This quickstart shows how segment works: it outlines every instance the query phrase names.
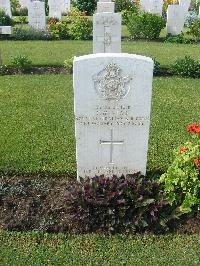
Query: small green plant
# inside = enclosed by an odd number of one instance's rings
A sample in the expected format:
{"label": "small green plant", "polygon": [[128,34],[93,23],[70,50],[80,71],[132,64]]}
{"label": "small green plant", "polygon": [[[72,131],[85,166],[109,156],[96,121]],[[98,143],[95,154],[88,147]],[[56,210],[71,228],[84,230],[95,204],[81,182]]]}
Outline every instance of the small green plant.
{"label": "small green plant", "polygon": [[91,39],[92,33],[92,21],[86,17],[82,16],[77,16],[79,17],[75,17],[72,21],[69,28],[69,31],[71,39],[78,40],[86,40]]}
{"label": "small green plant", "polygon": [[29,70],[32,64],[32,61],[25,55],[19,55],[12,58],[12,65],[16,67],[19,71],[24,72],[28,70],[28,68]]}
{"label": "small green plant", "polygon": [[182,147],[180,147],[174,151],[175,158],[172,164],[169,168],[167,172],[160,177],[160,182],[164,184],[167,199],[171,205],[175,204],[179,207],[177,212],[183,213],[187,213],[193,210],[200,210],[200,124],[190,124],[186,130],[192,134],[192,139],[188,142]]}
{"label": "small green plant", "polygon": [[77,227],[81,232],[96,232],[100,231],[113,233],[122,232],[128,232],[143,231],[147,229],[157,230],[165,226],[163,221],[168,219],[168,216],[166,206],[169,206],[164,199],[164,196],[161,188],[156,181],[144,177],[139,174],[118,178],[116,177],[106,178],[102,176],[89,179],[81,180],[81,182],[76,182],[66,196],[66,204],[69,212],[72,218],[71,224],[73,228]]}
{"label": "small green plant", "polygon": [[66,71],[68,74],[72,74],[73,70],[73,63],[74,57],[70,58],[69,58],[64,61],[64,66],[66,70]]}
{"label": "small green plant", "polygon": [[200,40],[200,20],[193,22],[189,27],[189,29],[188,34],[192,35],[197,41]]}
{"label": "small green plant", "polygon": [[140,38],[155,39],[159,37],[161,31],[163,27],[164,29],[165,24],[164,20],[159,16],[154,14],[146,13],[138,13],[140,14],[132,13],[128,13],[126,20],[127,27],[130,34],[132,38]]}
{"label": "small green plant", "polygon": [[48,40],[52,39],[51,35],[47,32],[45,31],[37,30],[31,27],[22,25],[16,25],[13,29],[13,34],[12,32],[11,38],[15,40]]}
{"label": "small green plant", "polygon": [[12,26],[14,25],[14,21],[5,13],[6,12],[0,9],[0,26]]}
{"label": "small green plant", "polygon": [[178,75],[185,77],[189,77],[198,78],[200,77],[200,62],[195,60],[188,56],[185,56],[185,58],[176,60],[175,63],[170,66],[170,69],[173,74]]}
{"label": "small green plant", "polygon": [[155,75],[159,74],[161,71],[161,65],[154,57],[153,61],[154,59],[154,71],[153,69],[154,75]]}
{"label": "small green plant", "polygon": [[165,41],[167,43],[175,43],[186,44],[190,44],[191,42],[191,40],[185,37],[183,33],[180,34],[176,36],[169,34],[166,36]]}

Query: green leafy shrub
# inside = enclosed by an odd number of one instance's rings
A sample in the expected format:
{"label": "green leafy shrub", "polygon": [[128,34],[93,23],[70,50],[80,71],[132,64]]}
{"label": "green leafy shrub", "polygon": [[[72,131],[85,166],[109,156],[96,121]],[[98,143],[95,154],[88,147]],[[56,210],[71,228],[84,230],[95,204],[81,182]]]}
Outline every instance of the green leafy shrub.
{"label": "green leafy shrub", "polygon": [[192,124],[188,126],[187,130],[193,134],[192,140],[188,142],[183,146],[174,151],[175,158],[172,164],[169,168],[167,172],[161,176],[160,180],[164,185],[165,190],[167,198],[170,204],[175,204],[179,206],[178,212],[185,213],[195,210],[200,210],[200,125],[196,124]]}
{"label": "green leafy shrub", "polygon": [[186,44],[190,44],[191,42],[191,40],[185,37],[183,33],[180,34],[175,36],[170,34],[167,35],[165,39],[165,42],[168,43],[175,43]]}
{"label": "green leafy shrub", "polygon": [[200,20],[198,21],[196,21],[192,23],[189,27],[189,29],[188,34],[192,35],[196,40],[200,40]]}
{"label": "green leafy shrub", "polygon": [[163,19],[159,16],[154,14],[146,13],[138,13],[140,14],[133,13],[129,13],[127,17],[127,27],[130,34],[132,38],[141,38],[154,39],[158,38],[163,27],[164,28],[165,27],[165,23]]}
{"label": "green leafy shrub", "polygon": [[5,13],[6,12],[0,9],[0,26],[12,26],[14,25],[14,21],[11,19],[13,18],[11,18]]}
{"label": "green leafy shrub", "polygon": [[15,40],[51,40],[52,38],[48,32],[44,31],[37,30],[28,26],[15,26],[13,29],[13,34],[12,32],[11,38]]}
{"label": "green leafy shrub", "polygon": [[72,186],[71,190],[67,192],[66,199],[66,203],[68,210],[71,215],[71,227],[83,232],[93,232],[104,231],[112,233],[121,232],[128,232],[143,231],[147,229],[155,230],[162,227],[161,223],[164,227],[164,221],[168,214],[166,210],[167,205],[161,188],[158,183],[142,176],[138,174],[120,178],[114,177],[110,178],[100,177],[95,177],[92,179],[86,179],[76,183]]}
{"label": "green leafy shrub", "polygon": [[28,70],[28,68],[29,70],[32,64],[32,61],[25,55],[18,55],[14,57],[13,56],[11,63],[12,61],[12,65],[18,69],[19,71],[24,72]]}
{"label": "green leafy shrub", "polygon": [[139,6],[131,0],[115,0],[115,12],[129,11],[133,12],[137,12],[139,10]]}
{"label": "green leafy shrub", "polygon": [[173,74],[179,75],[184,77],[188,77],[199,78],[200,76],[200,62],[195,60],[188,56],[185,56],[185,58],[176,60],[175,63],[170,66],[170,70],[171,70]]}
{"label": "green leafy shrub", "polygon": [[70,58],[69,58],[64,61],[64,66],[68,74],[72,74],[73,70],[73,63],[74,57]]}
{"label": "green leafy shrub", "polygon": [[87,16],[91,16],[93,15],[95,10],[96,10],[97,2],[97,0],[77,0],[75,1],[74,2],[74,6],[78,8],[81,12],[84,12]]}
{"label": "green leafy shrub", "polygon": [[59,21],[57,22],[56,20],[52,19],[48,22],[48,26],[49,32],[50,34],[53,39],[69,39],[69,22],[67,21]]}
{"label": "green leafy shrub", "polygon": [[92,35],[92,31],[93,27],[92,25],[92,21],[86,17],[80,16],[78,16],[73,19],[70,25],[69,30],[71,39],[78,40],[86,40],[91,39]]}
{"label": "green leafy shrub", "polygon": [[19,22],[22,24],[26,24],[26,16],[19,16]]}

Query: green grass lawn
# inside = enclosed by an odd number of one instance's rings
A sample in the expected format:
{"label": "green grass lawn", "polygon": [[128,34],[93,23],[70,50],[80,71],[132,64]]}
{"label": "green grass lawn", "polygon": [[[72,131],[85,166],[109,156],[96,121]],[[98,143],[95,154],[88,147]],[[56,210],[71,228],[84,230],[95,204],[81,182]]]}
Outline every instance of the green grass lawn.
{"label": "green grass lawn", "polygon": [[[10,65],[12,57],[20,54],[23,55],[27,55],[32,61],[34,65],[63,65],[64,60],[71,57],[92,53],[92,41],[73,41],[68,40],[64,41],[0,41],[0,49],[2,61],[4,65]],[[122,41],[122,52],[133,53],[149,56],[156,58],[162,65],[168,65],[174,62],[178,58],[183,58],[186,54],[196,59],[200,59],[200,50],[199,45],[187,44],[175,44],[158,42],[136,41],[132,42],[128,41]]]}
{"label": "green grass lawn", "polygon": [[75,236],[54,235],[34,233],[10,233],[1,231],[0,234],[0,264],[10,266],[22,266],[57,265],[70,266],[95,265],[116,266],[120,265],[135,266],[143,266],[147,265],[152,266],[161,265],[168,266],[193,266],[200,265],[200,236],[162,236],[158,237],[154,236],[135,237],[117,236],[99,236],[95,235]]}
{"label": "green grass lawn", "polygon": [[[25,76],[8,76],[0,77],[0,115],[1,119],[0,150],[0,171],[7,172],[27,172],[31,173],[41,171],[72,173],[76,172],[74,128],[73,100],[72,77],[69,75],[46,75],[36,76],[27,75]],[[185,142],[189,136],[185,131],[187,124],[191,122],[199,122],[199,112],[200,108],[199,93],[199,80],[174,77],[172,78],[157,78],[154,80],[153,103],[148,168],[149,170],[160,169],[165,171],[171,160],[172,149],[178,145]]]}

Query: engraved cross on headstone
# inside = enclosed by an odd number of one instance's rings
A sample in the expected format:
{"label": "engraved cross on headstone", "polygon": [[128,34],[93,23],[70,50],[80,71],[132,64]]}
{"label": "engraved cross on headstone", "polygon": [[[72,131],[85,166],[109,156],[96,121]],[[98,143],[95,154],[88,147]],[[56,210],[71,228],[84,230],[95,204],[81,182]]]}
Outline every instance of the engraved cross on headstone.
{"label": "engraved cross on headstone", "polygon": [[100,42],[102,42],[104,45],[104,51],[102,52],[111,52],[110,49],[109,49],[113,41],[114,42],[119,40],[119,38],[112,36],[111,30],[109,26],[104,26],[104,35],[99,37],[97,37],[97,41]]}
{"label": "engraved cross on headstone", "polygon": [[100,140],[100,144],[103,145],[110,145],[110,160],[109,164],[115,164],[113,160],[114,145],[123,145],[124,143],[124,141],[115,141],[114,138],[113,130],[112,128],[110,133],[111,137],[110,140],[107,141],[106,139],[106,141],[102,140]]}

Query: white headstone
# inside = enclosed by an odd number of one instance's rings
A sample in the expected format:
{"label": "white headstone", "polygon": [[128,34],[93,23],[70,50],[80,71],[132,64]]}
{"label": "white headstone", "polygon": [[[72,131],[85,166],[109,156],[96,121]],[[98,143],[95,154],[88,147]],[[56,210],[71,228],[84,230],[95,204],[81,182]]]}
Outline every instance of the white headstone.
{"label": "white headstone", "polygon": [[189,14],[189,10],[191,2],[191,0],[179,0],[179,4],[182,8],[183,10],[184,13],[185,11],[185,21],[186,19]]}
{"label": "white headstone", "polygon": [[46,26],[45,8],[45,3],[40,1],[34,1],[29,3],[28,13],[28,17],[29,25],[34,28],[40,30],[44,30]]}
{"label": "white headstone", "polygon": [[28,8],[30,0],[19,0],[19,3],[22,8]]}
{"label": "white headstone", "polygon": [[52,18],[59,18],[57,19],[61,20],[62,14],[62,0],[48,0],[49,8],[49,17]]}
{"label": "white headstone", "polygon": [[12,16],[11,11],[11,9],[10,0],[0,0],[0,9],[4,10],[7,15],[11,17]]}
{"label": "white headstone", "polygon": [[190,7],[191,3],[191,0],[179,0],[179,5],[180,5],[186,10],[184,11],[188,11]]}
{"label": "white headstone", "polygon": [[70,11],[71,1],[72,0],[62,0],[61,12],[64,13],[68,13]]}
{"label": "white headstone", "polygon": [[10,26],[0,26],[0,34],[10,35],[12,32],[12,27]]}
{"label": "white headstone", "polygon": [[162,16],[163,2],[163,0],[140,0],[140,7],[141,11],[146,12],[153,13],[151,14],[156,14]]}
{"label": "white headstone", "polygon": [[183,31],[185,19],[185,13],[181,6],[179,5],[170,5],[168,6],[167,15],[167,34],[177,35],[182,33],[181,32]]}
{"label": "white headstone", "polygon": [[115,5],[115,3],[110,0],[109,2],[109,0],[105,1],[103,0],[99,0],[101,1],[97,2],[97,13],[108,12],[114,13]]}
{"label": "white headstone", "polygon": [[140,10],[144,12],[149,12],[149,11],[151,8],[151,4],[150,0],[140,0]]}
{"label": "white headstone", "polygon": [[162,16],[163,4],[163,0],[150,0],[151,4],[151,7],[149,11],[150,13],[155,14]]}
{"label": "white headstone", "polygon": [[200,5],[199,8],[199,12],[198,17],[200,20]]}
{"label": "white headstone", "polygon": [[115,175],[119,176],[123,175],[132,174],[137,172],[146,173],[146,169],[148,145],[150,120],[152,86],[153,68],[153,63],[152,59],[138,55],[120,54],[98,54],[79,57],[74,59],[74,86],[76,133],[76,148],[78,172],[78,177],[92,177],[101,175],[110,176]]}
{"label": "white headstone", "polygon": [[120,14],[112,13],[98,13],[93,15],[93,53],[109,53],[111,52],[116,53],[120,53],[121,51],[121,16]]}

